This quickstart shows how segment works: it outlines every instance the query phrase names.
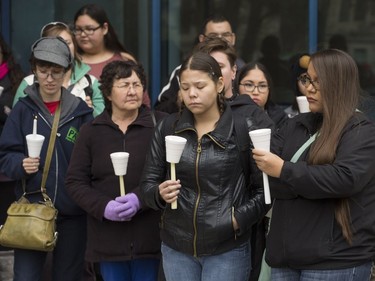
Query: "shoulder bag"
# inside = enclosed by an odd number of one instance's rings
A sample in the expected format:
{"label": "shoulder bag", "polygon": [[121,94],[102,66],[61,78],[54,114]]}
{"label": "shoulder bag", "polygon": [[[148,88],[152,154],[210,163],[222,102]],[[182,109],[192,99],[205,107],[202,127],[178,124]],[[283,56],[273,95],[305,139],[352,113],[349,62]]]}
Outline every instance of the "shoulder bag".
{"label": "shoulder bag", "polygon": [[46,182],[51,160],[57,133],[57,129],[61,110],[59,105],[55,114],[45,162],[40,192],[42,196],[42,200],[35,203],[30,203],[26,197],[27,193],[24,187],[24,193],[19,200],[11,204],[7,211],[7,218],[4,225],[0,225],[0,244],[5,247],[41,251],[52,251],[56,245],[58,233],[56,231],[56,220],[58,212],[54,206],[52,201],[46,192]]}

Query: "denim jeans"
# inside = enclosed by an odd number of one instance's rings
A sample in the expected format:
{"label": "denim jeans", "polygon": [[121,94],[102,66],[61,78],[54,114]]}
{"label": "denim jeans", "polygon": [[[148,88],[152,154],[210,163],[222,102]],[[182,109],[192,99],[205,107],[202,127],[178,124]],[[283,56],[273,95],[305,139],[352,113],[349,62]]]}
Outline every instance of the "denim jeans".
{"label": "denim jeans", "polygon": [[158,277],[158,273],[160,261],[159,259],[148,258],[150,259],[137,259],[129,261],[109,262],[100,262],[100,269],[102,277],[104,281],[157,281]]}
{"label": "denim jeans", "polygon": [[371,268],[372,262],[367,263],[359,266],[343,269],[321,270],[295,270],[288,268],[271,268],[271,280],[274,281],[370,281]]}
{"label": "denim jeans", "polygon": [[[54,281],[81,281],[84,267],[84,255],[86,247],[86,215],[74,216],[64,216],[58,215],[57,224],[58,237],[56,246],[52,253],[52,276],[48,276]],[[42,276],[47,256],[47,252],[29,250],[15,249],[14,254],[14,281],[21,281],[42,280]]]}
{"label": "denim jeans", "polygon": [[251,256],[250,243],[246,243],[237,248],[221,254],[209,256],[205,256],[196,258],[190,255],[182,253],[170,248],[163,243],[161,248],[163,259],[163,267],[165,276],[167,281],[173,281],[177,280],[182,281],[248,281],[251,268]]}

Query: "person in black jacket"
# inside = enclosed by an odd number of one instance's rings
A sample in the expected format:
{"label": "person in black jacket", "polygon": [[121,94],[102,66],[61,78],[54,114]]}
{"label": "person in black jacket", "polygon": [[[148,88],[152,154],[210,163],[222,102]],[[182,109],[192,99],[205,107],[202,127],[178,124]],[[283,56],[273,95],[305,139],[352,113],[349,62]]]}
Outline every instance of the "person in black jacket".
{"label": "person in black jacket", "polygon": [[352,280],[356,281],[369,280],[372,260],[375,254],[375,126],[365,115],[357,110],[360,93],[358,71],[355,61],[344,51],[329,49],[313,53],[303,82],[307,90],[307,97],[311,112],[300,114],[288,120],[286,126],[274,136],[271,146],[273,153],[253,149],[254,158],[259,168],[270,176],[271,195],[275,198],[270,229],[267,239],[267,246],[265,260],[271,267],[272,280]]}
{"label": "person in black jacket", "polygon": [[[67,189],[73,199],[88,213],[88,229],[86,259],[90,262],[99,263],[101,275],[105,281],[125,280],[130,281],[156,281],[160,262],[160,243],[159,232],[160,212],[142,206],[139,199],[139,183],[148,147],[152,137],[155,123],[168,114],[161,112],[153,112],[146,106],[142,104],[143,95],[147,87],[146,77],[142,66],[132,61],[112,61],[104,67],[100,80],[100,87],[105,99],[105,110],[90,123],[82,127],[72,157],[66,181]],[[127,172],[123,177],[125,182],[125,194],[121,195],[120,190],[119,177],[115,175],[110,156],[111,152],[129,152]]]}
{"label": "person in black jacket", "polygon": [[[241,133],[248,135],[247,129],[241,132],[235,131],[235,116],[224,98],[224,83],[219,64],[213,57],[206,53],[196,52],[183,63],[180,72],[180,92],[182,99],[182,111],[169,116],[157,126],[146,161],[141,182],[141,197],[144,204],[154,209],[163,211],[161,226],[162,252],[164,272],[167,280],[210,280],[223,281],[234,280],[247,281],[250,273],[250,258],[251,254],[250,239],[252,227],[263,217],[266,211],[261,174],[252,159],[247,166],[242,166],[240,153],[250,156],[250,139],[247,137],[247,150],[241,153],[237,143]],[[176,180],[169,179],[169,165],[166,161],[165,135],[175,135],[186,138],[187,142],[179,162],[176,166]],[[172,209],[170,204],[177,200],[177,209]]]}
{"label": "person in black jacket", "polygon": [[239,94],[245,94],[251,97],[254,102],[262,109],[264,110],[273,121],[275,125],[276,129],[282,126],[288,117],[284,111],[284,108],[279,105],[275,104],[272,100],[273,85],[271,76],[265,66],[258,62],[253,62],[245,65],[240,71],[234,84],[235,93],[236,91]]}

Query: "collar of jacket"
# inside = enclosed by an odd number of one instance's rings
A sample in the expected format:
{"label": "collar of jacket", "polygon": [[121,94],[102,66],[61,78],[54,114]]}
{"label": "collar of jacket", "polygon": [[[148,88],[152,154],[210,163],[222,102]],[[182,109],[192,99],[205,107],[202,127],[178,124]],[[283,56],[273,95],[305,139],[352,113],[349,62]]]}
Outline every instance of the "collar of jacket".
{"label": "collar of jacket", "polygon": [[305,127],[308,131],[310,135],[316,134],[315,133],[320,127],[322,123],[323,119],[323,115],[321,113],[317,113],[309,112],[310,113],[305,113],[299,114],[292,118],[295,118],[297,124],[300,124]]}
{"label": "collar of jacket", "polygon": [[[63,87],[61,89],[61,95],[60,100],[61,104],[61,111],[60,124],[64,123],[67,119],[71,118],[73,112],[77,116],[86,115],[84,114],[92,113],[93,110],[87,106],[85,102],[71,94],[71,93]],[[29,106],[33,107],[35,111],[41,111],[46,117],[50,122],[53,122],[53,117],[48,110],[44,104],[39,92],[39,83],[34,83],[27,87],[24,91],[26,94],[26,98],[19,100],[25,102]],[[39,105],[36,108],[33,104]],[[34,101],[32,103],[28,101],[28,100]]]}
{"label": "collar of jacket", "polygon": [[258,106],[251,98],[249,95],[245,94],[239,94],[234,96],[233,97],[233,98],[227,100],[231,107],[243,106],[244,105]]}
{"label": "collar of jacket", "polygon": [[[151,115],[151,110],[144,105],[142,105],[139,109],[137,118],[135,119],[131,125],[132,126],[138,126],[154,128],[154,124]],[[109,125],[115,128],[119,127],[112,121],[111,116],[108,111],[105,108],[104,111],[94,119],[93,124],[104,124]]]}
{"label": "collar of jacket", "polygon": [[80,64],[76,61],[75,60],[73,67],[72,74],[70,78],[71,79],[71,83],[69,84],[73,85],[75,84],[81,79],[90,71],[91,67],[86,64],[82,62]]}
{"label": "collar of jacket", "polygon": [[[211,132],[208,135],[223,146],[226,146],[229,140],[233,133],[233,121],[232,112],[230,107],[226,102],[225,109],[219,120],[217,125],[215,129]],[[187,130],[191,130],[195,131],[193,115],[186,107],[182,112],[180,117],[176,124],[175,131],[176,133]]]}

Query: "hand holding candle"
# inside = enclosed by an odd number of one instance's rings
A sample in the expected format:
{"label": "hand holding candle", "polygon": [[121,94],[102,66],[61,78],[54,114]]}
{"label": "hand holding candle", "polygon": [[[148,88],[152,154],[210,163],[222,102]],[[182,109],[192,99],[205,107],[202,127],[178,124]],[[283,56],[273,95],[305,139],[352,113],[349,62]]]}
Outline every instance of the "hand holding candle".
{"label": "hand holding candle", "polygon": [[[254,148],[259,149],[265,150],[266,151],[270,151],[270,149],[271,129],[265,128],[267,129],[261,129],[250,131],[249,134],[254,146]],[[263,183],[264,187],[265,203],[267,204],[271,204],[271,199],[269,187],[269,183],[267,174],[263,172]]]}
{"label": "hand holding candle", "polygon": [[35,117],[33,121],[33,129],[32,134],[30,134],[26,135],[26,140],[28,149],[28,153],[29,157],[36,158],[40,156],[40,154],[43,144],[45,137],[42,135],[37,134],[37,118]]}
{"label": "hand holding candle", "polygon": [[[179,162],[186,143],[187,141],[186,139],[178,136],[171,135],[165,137],[166,147],[166,154],[167,162],[171,163],[171,180],[176,180],[176,177],[175,164]],[[177,201],[173,201],[171,208],[173,209],[177,209]]]}
{"label": "hand holding candle", "polygon": [[120,186],[120,195],[123,196],[125,195],[125,186],[123,176],[126,175],[128,162],[129,157],[129,153],[125,152],[115,152],[110,154],[111,159],[114,169],[115,175],[119,176]]}

